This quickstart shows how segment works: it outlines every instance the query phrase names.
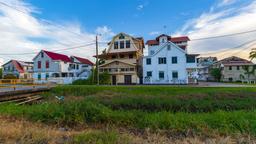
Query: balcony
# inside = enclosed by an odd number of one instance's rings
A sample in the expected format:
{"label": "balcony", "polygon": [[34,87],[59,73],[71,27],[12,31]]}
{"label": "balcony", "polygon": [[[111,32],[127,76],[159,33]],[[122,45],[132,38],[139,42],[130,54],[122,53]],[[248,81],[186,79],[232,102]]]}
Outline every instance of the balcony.
{"label": "balcony", "polygon": [[102,73],[103,72],[113,73],[111,74],[116,73],[135,73],[136,71],[135,70],[137,69],[130,67],[132,68],[100,68],[100,72]]}

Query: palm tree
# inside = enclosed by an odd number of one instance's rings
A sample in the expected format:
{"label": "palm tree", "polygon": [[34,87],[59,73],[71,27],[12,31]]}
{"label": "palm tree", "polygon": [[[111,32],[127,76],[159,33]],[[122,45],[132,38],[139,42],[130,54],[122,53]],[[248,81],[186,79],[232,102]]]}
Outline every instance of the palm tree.
{"label": "palm tree", "polygon": [[253,48],[251,52],[250,51],[250,56],[249,57],[251,60],[256,59],[256,48]]}

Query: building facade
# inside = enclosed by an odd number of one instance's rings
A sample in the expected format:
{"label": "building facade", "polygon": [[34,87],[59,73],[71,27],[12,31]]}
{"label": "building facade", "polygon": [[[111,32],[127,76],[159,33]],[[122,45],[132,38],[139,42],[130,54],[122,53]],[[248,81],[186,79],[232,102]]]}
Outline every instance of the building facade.
{"label": "building facade", "polygon": [[32,78],[33,70],[33,62],[27,62],[15,60],[11,60],[9,61],[2,66],[3,68],[3,78],[7,78],[8,76],[6,75],[10,75],[15,77],[19,79],[32,79],[33,77]]}
{"label": "building facade", "polygon": [[39,52],[33,60],[34,62],[33,77],[36,83],[50,83],[48,82],[63,84],[69,84],[78,79],[86,79],[90,76],[93,65],[93,63],[87,59],[74,56],[69,57],[65,55],[47,51],[43,50]]}
{"label": "building facade", "polygon": [[198,80],[201,81],[211,81],[215,79],[211,76],[210,72],[210,68],[212,64],[213,65],[216,61],[217,63],[217,57],[199,57],[201,58],[197,58],[198,74]]}
{"label": "building facade", "polygon": [[220,68],[221,70],[222,78],[221,76],[221,81],[228,82],[240,82],[255,83],[256,79],[256,65],[250,61],[234,56],[220,60],[212,65],[212,68]]}
{"label": "building facade", "polygon": [[187,54],[187,43],[190,39],[187,37],[172,37],[164,34],[159,36],[154,40],[147,41],[148,49],[148,56],[144,56],[143,61],[143,80],[144,84],[182,84],[195,83],[197,76],[197,64],[196,60],[197,54]]}
{"label": "building facade", "polygon": [[121,85],[126,84],[124,85],[138,84],[140,83],[140,79],[142,79],[142,59],[143,55],[144,43],[143,38],[136,38],[124,33],[121,33],[113,37],[112,41],[108,44],[108,48],[103,51],[99,56],[99,58],[101,62],[99,66],[99,69],[100,73],[107,72],[111,75],[111,84],[114,85]]}

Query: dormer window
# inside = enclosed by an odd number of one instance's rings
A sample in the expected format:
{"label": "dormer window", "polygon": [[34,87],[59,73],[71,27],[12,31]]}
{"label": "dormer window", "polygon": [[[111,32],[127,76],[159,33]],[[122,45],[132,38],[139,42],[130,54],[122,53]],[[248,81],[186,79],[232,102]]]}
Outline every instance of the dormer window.
{"label": "dormer window", "polygon": [[125,37],[122,33],[119,37],[119,39],[125,39]]}
{"label": "dormer window", "polygon": [[44,54],[45,53],[41,52],[41,58],[44,58]]}
{"label": "dormer window", "polygon": [[160,42],[161,43],[166,43],[167,41],[167,37],[166,36],[162,36],[162,38],[161,36],[159,40]]}

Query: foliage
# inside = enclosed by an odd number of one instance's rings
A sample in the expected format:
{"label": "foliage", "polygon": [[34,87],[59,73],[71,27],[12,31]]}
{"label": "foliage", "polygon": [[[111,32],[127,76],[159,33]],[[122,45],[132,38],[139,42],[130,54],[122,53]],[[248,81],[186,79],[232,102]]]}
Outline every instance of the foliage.
{"label": "foliage", "polygon": [[[97,75],[96,77],[97,71],[95,70],[93,70],[93,74],[91,75],[90,76],[88,79],[84,80],[77,80],[72,83],[74,85],[93,85],[97,84]],[[106,85],[111,83],[110,79],[110,75],[106,72],[102,73],[100,73],[99,76],[99,83],[103,85]]]}
{"label": "foliage", "polygon": [[221,69],[219,68],[212,68],[210,71],[210,73],[214,78],[216,81],[220,81],[222,76],[221,71]]}
{"label": "foliage", "polygon": [[2,79],[2,72],[3,74],[2,70],[4,69],[0,68],[0,79]]}
{"label": "foliage", "polygon": [[[0,114],[10,115],[27,118],[32,121],[39,121],[48,124],[54,124],[70,126],[74,126],[83,124],[95,126],[96,125],[104,125],[122,127],[126,127],[140,130],[149,129],[153,131],[162,130],[166,130],[169,132],[181,133],[183,134],[189,131],[197,134],[214,133],[218,132],[222,134],[236,134],[238,133],[256,135],[256,113],[255,109],[256,103],[256,90],[254,87],[242,88],[199,88],[195,87],[143,86],[120,86],[116,87],[108,86],[77,86],[72,85],[68,86],[59,86],[50,91],[53,96],[58,95],[63,95],[68,98],[72,94],[71,101],[69,100],[62,103],[49,102],[36,105],[27,105],[19,106],[12,104],[0,104]],[[77,141],[86,140],[99,140],[99,143],[107,139],[116,141],[116,133],[111,133],[104,135],[97,133],[89,133],[76,137]],[[76,96],[84,96],[77,101]]]}
{"label": "foliage", "polygon": [[8,74],[4,76],[4,79],[16,79],[18,78],[14,75],[12,74]]}
{"label": "foliage", "polygon": [[[247,76],[247,80],[250,80],[251,75],[255,75],[256,66],[252,66],[246,65],[241,67],[244,68],[242,69],[246,72],[243,74]],[[243,77],[244,79],[246,78],[244,77]],[[250,70],[250,68],[251,68],[251,69]],[[241,77],[241,76],[240,75],[240,77]]]}
{"label": "foliage", "polygon": [[252,51],[250,53],[249,59],[250,58],[252,60],[256,58],[256,48],[252,49]]}

